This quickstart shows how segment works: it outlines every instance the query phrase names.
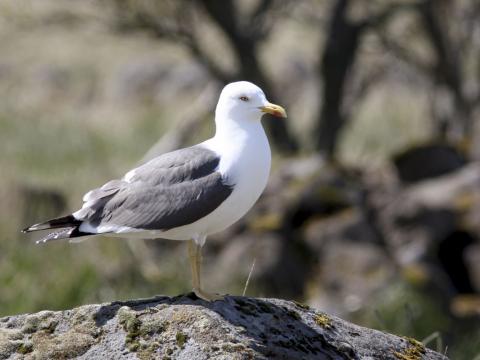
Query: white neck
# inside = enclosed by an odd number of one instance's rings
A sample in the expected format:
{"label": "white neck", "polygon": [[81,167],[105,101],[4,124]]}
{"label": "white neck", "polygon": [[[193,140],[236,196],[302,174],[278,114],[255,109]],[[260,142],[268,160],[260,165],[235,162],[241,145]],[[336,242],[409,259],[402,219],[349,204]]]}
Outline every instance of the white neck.
{"label": "white neck", "polygon": [[204,143],[204,145],[222,155],[222,159],[219,168],[222,173],[231,172],[238,172],[232,168],[244,163],[246,167],[259,165],[258,166],[264,168],[268,173],[270,166],[270,149],[267,137],[261,123],[259,114],[256,119],[236,119],[229,117],[223,117],[219,113],[217,108],[216,117],[216,132],[214,137]]}
{"label": "white neck", "polygon": [[217,113],[215,121],[216,127],[215,138],[222,138],[228,141],[238,141],[245,137],[249,137],[254,136],[255,133],[260,133],[265,134],[259,117],[250,119],[246,118],[240,119],[236,119],[230,116],[224,117]]}

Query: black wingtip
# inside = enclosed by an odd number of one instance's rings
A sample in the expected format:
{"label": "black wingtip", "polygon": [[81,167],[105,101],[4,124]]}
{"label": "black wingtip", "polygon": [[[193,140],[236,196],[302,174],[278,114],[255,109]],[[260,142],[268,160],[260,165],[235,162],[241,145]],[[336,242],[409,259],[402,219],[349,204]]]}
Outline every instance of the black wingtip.
{"label": "black wingtip", "polygon": [[23,233],[27,233],[35,231],[39,231],[44,230],[60,228],[74,227],[80,225],[81,221],[77,220],[73,215],[68,215],[66,216],[49,220],[48,221],[32,225],[22,230]]}

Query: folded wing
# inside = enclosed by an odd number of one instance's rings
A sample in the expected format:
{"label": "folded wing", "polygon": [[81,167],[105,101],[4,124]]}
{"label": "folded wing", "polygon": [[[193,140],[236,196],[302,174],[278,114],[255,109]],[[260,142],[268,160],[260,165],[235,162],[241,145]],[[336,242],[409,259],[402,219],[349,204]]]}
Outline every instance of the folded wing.
{"label": "folded wing", "polygon": [[169,153],[158,157],[131,171],[121,180],[114,180],[86,194],[84,207],[78,212],[74,214],[76,218],[85,222],[97,229],[107,229],[113,226],[152,230],[166,230],[192,223],[205,216],[217,208],[232,193],[232,186],[217,170],[220,159],[217,154],[200,146],[196,146]]}
{"label": "folded wing", "polygon": [[59,223],[54,219],[26,229],[26,231],[44,230],[50,228],[50,224],[60,227],[64,224],[70,230],[63,232],[57,232],[53,238],[67,238],[107,232],[115,232],[115,229],[127,227],[135,229],[158,230],[166,230],[192,223],[214,211],[219,205],[229,197],[233,190],[233,185],[217,171],[220,159],[216,153],[199,145],[162,155],[127,173],[124,178],[113,180],[85,194],[83,208],[67,217],[72,221]]}

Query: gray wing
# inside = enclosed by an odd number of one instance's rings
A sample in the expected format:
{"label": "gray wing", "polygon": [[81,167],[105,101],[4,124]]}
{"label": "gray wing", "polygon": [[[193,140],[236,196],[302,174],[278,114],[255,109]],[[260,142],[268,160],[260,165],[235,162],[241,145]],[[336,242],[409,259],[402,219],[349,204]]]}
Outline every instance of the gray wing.
{"label": "gray wing", "polygon": [[94,226],[105,225],[129,226],[133,228],[153,230],[166,230],[192,223],[213,211],[232,193],[234,187],[216,170],[220,160],[219,156],[212,151],[199,146],[195,146],[162,155],[129,172],[124,179],[110,181],[100,188],[92,190],[84,196],[85,203],[82,209],[75,213],[77,219],[85,221]]}

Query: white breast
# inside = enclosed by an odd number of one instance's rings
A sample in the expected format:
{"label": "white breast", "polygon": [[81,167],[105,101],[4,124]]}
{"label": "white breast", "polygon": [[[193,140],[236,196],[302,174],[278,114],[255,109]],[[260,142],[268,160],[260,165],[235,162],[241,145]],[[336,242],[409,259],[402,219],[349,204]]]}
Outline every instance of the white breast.
{"label": "white breast", "polygon": [[232,193],[220,206],[207,216],[191,224],[169,230],[161,234],[161,237],[172,239],[185,240],[200,236],[206,236],[224,230],[245,215],[258,199],[265,188],[269,176],[271,161],[271,153],[267,138],[259,121],[258,126],[253,129],[249,129],[248,133],[237,133],[234,138],[218,137],[205,141],[202,145],[218,153],[221,157],[219,170],[222,174],[233,187]]}
{"label": "white breast", "polygon": [[218,209],[218,221],[213,221],[209,229],[210,233],[222,230],[240,219],[254,204],[258,199],[265,188],[269,176],[271,161],[271,155],[268,141],[260,124],[259,129],[252,134],[252,133],[243,141],[234,142],[222,147],[222,156],[219,168],[220,171],[234,187],[232,194]]}

